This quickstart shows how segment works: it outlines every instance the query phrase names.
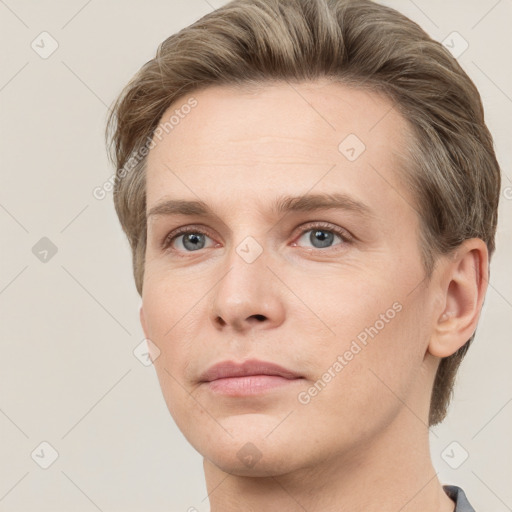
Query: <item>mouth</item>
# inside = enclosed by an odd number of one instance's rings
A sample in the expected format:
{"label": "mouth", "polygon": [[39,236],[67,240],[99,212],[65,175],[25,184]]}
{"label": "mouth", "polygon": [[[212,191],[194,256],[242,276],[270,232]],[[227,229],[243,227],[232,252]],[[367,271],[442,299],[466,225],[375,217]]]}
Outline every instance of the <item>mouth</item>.
{"label": "mouth", "polygon": [[200,382],[213,392],[229,396],[244,396],[261,394],[275,389],[294,384],[301,381],[303,377],[291,370],[285,368],[274,363],[252,359],[242,363],[238,363],[231,361],[224,361],[214,365],[201,375]]}

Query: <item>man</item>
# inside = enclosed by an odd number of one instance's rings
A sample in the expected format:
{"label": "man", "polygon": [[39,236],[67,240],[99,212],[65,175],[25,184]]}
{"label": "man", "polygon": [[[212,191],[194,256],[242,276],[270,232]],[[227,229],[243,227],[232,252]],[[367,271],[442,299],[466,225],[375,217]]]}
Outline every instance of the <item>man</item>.
{"label": "man", "polygon": [[117,175],[114,193],[116,209],[132,248],[136,286],[143,299],[140,318],[169,411],[186,438],[202,456],[212,512],[241,510],[425,512],[472,511],[463,490],[455,486],[441,486],[429,456],[428,429],[444,419],[458,366],[474,335],[486,290],[497,219],[500,174],[477,89],[446,50],[400,13],[367,0],[235,0],[167,39],[119,96],[109,124]]}

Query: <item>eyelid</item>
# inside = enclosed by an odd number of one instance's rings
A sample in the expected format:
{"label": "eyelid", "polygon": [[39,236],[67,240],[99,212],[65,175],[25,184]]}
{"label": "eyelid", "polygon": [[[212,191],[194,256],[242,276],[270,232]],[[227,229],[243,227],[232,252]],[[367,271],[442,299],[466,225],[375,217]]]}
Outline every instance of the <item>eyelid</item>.
{"label": "eyelid", "polygon": [[311,230],[317,229],[320,230],[330,231],[336,234],[346,243],[354,241],[355,237],[346,229],[336,225],[329,222],[321,221],[310,221],[310,222],[303,224],[297,228],[299,233],[294,239],[303,236],[303,234]]}
{"label": "eyelid", "polygon": [[[207,236],[212,239],[214,238],[209,230],[205,226],[201,225],[186,225],[188,226],[179,227],[167,234],[166,234],[161,243],[162,249],[165,250],[172,250],[171,244],[178,238],[183,235],[189,233],[198,233],[203,234]],[[189,253],[193,253],[195,251],[188,251]],[[176,250],[174,252],[182,252]]]}

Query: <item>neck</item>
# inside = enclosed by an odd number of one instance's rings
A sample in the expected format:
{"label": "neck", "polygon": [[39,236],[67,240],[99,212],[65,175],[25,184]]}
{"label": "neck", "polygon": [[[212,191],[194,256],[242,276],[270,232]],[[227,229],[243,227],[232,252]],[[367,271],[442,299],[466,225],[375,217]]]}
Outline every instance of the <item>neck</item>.
{"label": "neck", "polygon": [[403,408],[393,422],[371,442],[366,441],[341,454],[337,453],[322,463],[267,477],[240,476],[224,472],[207,459],[204,459],[205,478],[210,500],[211,512],[232,512],[240,510],[302,512],[306,510],[320,512],[360,511],[369,512],[454,512],[454,503],[444,492],[431,462],[429,449],[428,428],[408,408]]}

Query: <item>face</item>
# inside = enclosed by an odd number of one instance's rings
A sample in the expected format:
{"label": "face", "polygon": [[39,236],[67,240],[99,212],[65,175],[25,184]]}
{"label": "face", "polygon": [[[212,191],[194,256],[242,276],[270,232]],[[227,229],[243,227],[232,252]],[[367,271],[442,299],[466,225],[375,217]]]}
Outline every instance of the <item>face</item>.
{"label": "face", "polygon": [[[204,457],[223,470],[242,475],[277,474],[314,465],[319,461],[348,454],[381,434],[403,416],[404,402],[428,407],[429,389],[424,369],[432,315],[432,297],[425,279],[418,240],[419,225],[413,199],[399,178],[400,156],[408,136],[407,124],[387,100],[376,94],[321,81],[296,85],[281,84],[248,90],[220,87],[207,88],[193,95],[195,103],[171,130],[162,131],[148,157],[147,176],[148,232],[141,319],[145,334],[160,352],[154,363],[169,411],[186,438]],[[204,375],[216,363],[256,361],[272,363],[286,369],[291,375],[262,376],[263,367],[252,368],[253,377]],[[187,102],[188,97],[171,106],[162,119],[162,124]]]}

